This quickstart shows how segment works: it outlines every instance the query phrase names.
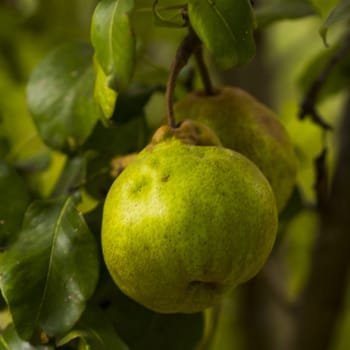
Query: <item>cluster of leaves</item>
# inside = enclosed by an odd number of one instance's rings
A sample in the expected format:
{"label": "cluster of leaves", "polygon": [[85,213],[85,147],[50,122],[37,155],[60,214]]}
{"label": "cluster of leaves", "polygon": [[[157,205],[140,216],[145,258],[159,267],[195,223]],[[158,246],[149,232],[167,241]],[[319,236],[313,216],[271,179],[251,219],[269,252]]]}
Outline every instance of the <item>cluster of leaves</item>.
{"label": "cluster of leaves", "polygon": [[[163,91],[165,87],[138,78],[137,63],[142,60],[141,39],[135,35],[133,27],[142,6],[132,0],[102,0],[97,5],[91,20],[91,42],[73,41],[60,46],[48,54],[31,73],[27,88],[27,103],[41,141],[39,151],[27,158],[25,163],[14,161],[9,156],[11,145],[5,132],[0,131],[0,180],[0,242],[2,250],[0,257],[0,286],[4,300],[0,301],[3,308],[7,305],[11,314],[11,323],[0,336],[0,349],[113,349],[192,349],[204,333],[204,315],[160,315],[145,309],[122,294],[111,280],[103,263],[99,241],[103,201],[113,179],[110,173],[110,163],[114,156],[137,152],[145,146],[152,131],[145,116],[145,106],[155,92]],[[252,58],[255,52],[253,33],[256,24],[263,26],[281,19],[299,17],[316,13],[311,1],[289,1],[285,0],[264,2],[254,12],[248,0],[225,0],[215,1],[189,0],[168,2],[164,7],[154,0],[152,13],[155,23],[170,26],[183,26],[184,9],[195,32],[214,57],[219,67],[225,69],[244,64]],[[33,186],[31,175],[46,170],[57,152],[65,158],[51,189],[44,195]],[[349,3],[343,0],[323,23],[322,32],[324,38],[329,27],[344,20],[343,10]],[[175,22],[166,16],[175,12],[181,21]],[[19,7],[20,16],[26,16],[28,9]]]}

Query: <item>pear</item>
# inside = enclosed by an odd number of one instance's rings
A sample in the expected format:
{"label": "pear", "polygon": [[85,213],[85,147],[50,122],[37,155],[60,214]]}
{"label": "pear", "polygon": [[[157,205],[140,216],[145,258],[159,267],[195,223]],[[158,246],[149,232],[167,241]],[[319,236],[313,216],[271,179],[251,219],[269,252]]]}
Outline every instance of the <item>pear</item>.
{"label": "pear", "polygon": [[105,263],[114,281],[123,292],[137,302],[154,311],[161,313],[192,313],[201,311],[219,302],[224,295],[238,285],[253,277],[261,269],[270,253],[275,240],[277,228],[277,210],[274,196],[268,181],[254,164],[241,154],[219,146],[199,146],[184,142],[171,135],[144,149],[124,170],[115,180],[108,193],[104,207],[102,230],[102,246]]}
{"label": "pear", "polygon": [[286,130],[273,111],[258,101],[252,96],[241,89],[234,87],[222,87],[217,89],[216,94],[212,96],[208,96],[200,92],[192,92],[175,105],[175,115],[177,120],[189,119],[202,122],[214,131],[220,139],[223,145],[244,155],[256,164],[269,181],[274,192],[279,212],[283,210],[292,192],[296,178],[297,162],[292,143]]}

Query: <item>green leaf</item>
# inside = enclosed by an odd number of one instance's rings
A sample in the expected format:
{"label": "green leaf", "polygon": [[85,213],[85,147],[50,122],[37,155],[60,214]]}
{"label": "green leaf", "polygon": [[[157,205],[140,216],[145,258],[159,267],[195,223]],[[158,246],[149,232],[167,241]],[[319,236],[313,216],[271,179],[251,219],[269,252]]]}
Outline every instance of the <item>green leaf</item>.
{"label": "green leaf", "polygon": [[340,0],[311,0],[311,2],[315,9],[323,16],[328,15],[330,10],[334,7],[336,6],[339,1]]}
{"label": "green leaf", "polygon": [[99,288],[96,292],[94,297],[98,296],[100,305],[105,308],[105,313],[109,316],[115,327],[118,333],[129,347],[133,350],[143,350],[147,349],[158,350],[193,350],[202,338],[204,331],[204,317],[203,313],[188,314],[159,314],[147,309],[124,295],[116,286],[104,269],[101,275],[102,282],[99,284]]}
{"label": "green leaf", "polygon": [[113,118],[116,122],[123,123],[127,122],[136,117],[141,117],[144,113],[144,108],[155,91],[163,91],[162,87],[156,86],[145,86],[135,85],[129,89],[120,93],[116,106]]}
{"label": "green leaf", "polygon": [[53,347],[48,345],[42,346],[34,346],[27,342],[22,340],[18,335],[13,325],[9,325],[2,333],[0,337],[0,350],[51,350],[55,349]]}
{"label": "green leaf", "polygon": [[325,45],[327,45],[327,34],[329,29],[335,25],[342,22],[348,22],[350,19],[350,0],[343,0],[339,2],[339,3],[331,12],[324,22],[320,29],[320,34],[322,38],[324,41]]}
{"label": "green leaf", "polygon": [[253,12],[250,5],[249,0],[188,0],[188,7],[189,17],[193,28],[203,43],[213,54],[221,68],[226,69],[248,62],[255,55],[255,45],[253,36],[254,22]]}
{"label": "green leaf", "polygon": [[85,162],[83,156],[78,156],[74,157],[68,158],[66,162],[63,170],[55,186],[53,194],[54,197],[57,196],[67,195],[78,189],[83,180],[85,176]]}
{"label": "green leaf", "polygon": [[107,81],[107,77],[100,65],[94,57],[94,65],[96,76],[95,88],[94,92],[95,98],[103,113],[104,118],[102,120],[111,118],[113,114],[118,94],[112,89],[108,87]]}
{"label": "green leaf", "polygon": [[[337,63],[330,72],[325,83],[323,85],[317,100],[321,101],[330,96],[342,90],[348,88],[350,81],[350,52],[346,52]],[[298,84],[302,94],[305,94],[313,82],[318,78],[325,67],[332,58],[335,53],[343,43],[337,43],[334,47],[323,50],[309,62],[305,66],[304,70],[298,80]]]}
{"label": "green leaf", "polygon": [[134,0],[103,0],[97,5],[92,19],[91,34],[91,40],[94,47],[97,59],[103,70],[107,76],[108,86],[117,91],[125,89],[130,81],[134,71],[136,50],[136,42],[130,21],[130,15],[134,8]]}
{"label": "green leaf", "polygon": [[150,134],[144,117],[140,116],[131,120],[127,123],[120,124],[118,123],[113,124],[109,127],[105,127],[99,123],[89,139],[84,146],[86,150],[93,150],[99,153],[106,158],[110,159],[117,155],[123,155],[134,152],[140,151],[149,141]]}
{"label": "green leaf", "polygon": [[27,89],[27,99],[29,108],[39,132],[45,143],[53,148],[68,152],[76,150],[87,139],[99,117],[100,111],[94,99],[94,85],[95,77],[92,65],[92,49],[88,44],[75,42],[63,45],[50,53],[35,69],[31,75]]}
{"label": "green leaf", "polygon": [[255,12],[256,17],[259,28],[269,25],[277,21],[287,19],[296,19],[314,14],[315,12],[313,8],[308,0],[270,0],[272,1],[261,2],[261,4],[256,7]]}
{"label": "green leaf", "polygon": [[16,232],[20,229],[25,211],[30,201],[30,194],[23,180],[11,166],[0,160],[0,194],[1,192],[0,201],[0,245],[8,244],[13,238]]}
{"label": "green leaf", "polygon": [[75,209],[71,198],[58,198],[60,199],[34,202],[26,212],[23,228],[16,241],[9,250],[0,256],[0,285],[4,296],[9,306],[13,320],[20,337],[26,340],[39,341],[43,338],[51,337],[69,331],[79,318],[84,310],[86,301],[93,293],[98,279],[99,261],[97,244],[92,234],[89,230],[83,218]]}
{"label": "green leaf", "polygon": [[119,337],[113,326],[106,317],[103,312],[96,307],[88,307],[74,329],[65,336],[58,342],[58,346],[65,344],[75,339],[80,339],[80,343],[79,350],[127,350],[128,348]]}

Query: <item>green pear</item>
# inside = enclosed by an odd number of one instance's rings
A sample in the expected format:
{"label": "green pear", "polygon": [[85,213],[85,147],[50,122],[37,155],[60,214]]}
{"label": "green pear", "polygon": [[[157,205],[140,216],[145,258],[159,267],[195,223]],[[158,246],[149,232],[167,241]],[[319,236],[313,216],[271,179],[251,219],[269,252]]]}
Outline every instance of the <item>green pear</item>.
{"label": "green pear", "polygon": [[104,207],[102,230],[102,246],[105,263],[114,281],[123,292],[137,302],[154,311],[162,313],[191,313],[201,311],[219,302],[222,296],[239,284],[253,277],[262,267],[271,251],[276,236],[277,224],[277,210],[274,196],[268,181],[254,164],[241,154],[219,146],[199,146],[182,142],[173,136],[143,150],[115,180],[107,195]]}
{"label": "green pear", "polygon": [[175,105],[175,116],[177,120],[189,119],[199,121],[210,127],[218,136],[224,146],[243,154],[257,165],[269,181],[274,192],[279,212],[284,208],[291,194],[295,184],[297,163],[292,143],[287,132],[275,114],[269,108],[258,101],[248,93],[236,87],[224,87],[217,89],[216,95],[208,96],[200,92],[192,92]]}

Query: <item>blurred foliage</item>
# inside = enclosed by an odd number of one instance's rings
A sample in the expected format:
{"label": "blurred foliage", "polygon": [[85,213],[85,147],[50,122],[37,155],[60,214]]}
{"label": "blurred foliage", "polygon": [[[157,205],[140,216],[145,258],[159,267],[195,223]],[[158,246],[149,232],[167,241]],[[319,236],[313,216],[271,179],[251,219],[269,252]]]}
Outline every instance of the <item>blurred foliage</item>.
{"label": "blurred foliage", "polygon": [[[134,0],[135,7],[124,30],[113,35],[126,35],[128,51],[125,57],[118,50],[110,57],[125,74],[120,82],[115,81],[114,71],[103,71],[110,64],[102,59],[97,46],[95,63],[88,43],[88,54],[82,61],[73,59],[74,47],[70,45],[62,57],[56,50],[71,41],[90,43],[91,20],[98,0],[5,0],[0,3],[0,239],[3,250],[9,243],[13,249],[0,255],[2,278],[2,293],[10,306],[11,318],[4,300],[0,300],[0,349],[109,349],[116,343],[120,349],[194,349],[197,344],[206,344],[210,350],[242,349],[244,343],[238,308],[241,289],[225,299],[216,314],[175,315],[160,315],[145,309],[124,296],[111,282],[104,267],[100,267],[100,277],[96,290],[97,268],[102,256],[98,254],[103,200],[113,180],[110,164],[113,157],[139,151],[146,145],[153,131],[164,119],[164,88],[175,50],[185,33],[184,28],[157,27],[152,12],[152,0]],[[286,250],[283,260],[287,273],[287,295],[290,300],[296,300],[308,276],[313,243],[317,236],[319,219],[315,209],[315,177],[314,160],[326,143],[329,149],[328,167],[331,175],[337,148],[337,132],[326,137],[310,120],[298,121],[299,105],[307,89],[339,46],[348,28],[349,13],[347,1],[323,0],[260,0],[254,8],[260,35],[264,36],[264,50],[260,53],[271,71],[270,80],[261,84],[272,91],[273,100],[269,101],[285,124],[293,140],[299,161],[298,184],[299,193],[298,208],[283,218],[283,230],[278,246]],[[319,108],[326,120],[338,129],[338,120],[349,84],[350,69],[348,53],[332,73],[321,92]],[[350,296],[338,327],[332,350],[348,350],[350,342],[350,303]],[[177,24],[183,22],[177,6],[187,1],[165,0],[159,2],[158,10],[162,18]],[[200,82],[198,78],[193,79],[194,65],[192,61],[180,76],[176,93],[178,98]],[[74,263],[66,263],[65,251],[71,240],[80,238],[92,250],[88,257],[77,249]],[[37,79],[31,72],[46,60],[51,60],[49,69]],[[43,289],[44,275],[53,294],[33,298],[35,291]],[[207,38],[207,46],[220,44],[218,50],[225,59],[226,49],[210,35],[200,31]],[[218,77],[220,71],[211,54],[206,53],[213,76]],[[18,337],[17,332],[28,339],[32,337],[47,345],[31,345]],[[67,281],[67,289],[59,288],[65,271],[76,279]],[[33,310],[37,312],[44,333],[38,324],[30,325]],[[46,199],[31,206],[22,227],[24,213],[32,199]],[[319,33],[320,28],[324,36],[328,30],[330,47],[326,49]],[[64,81],[54,99],[50,84]],[[75,68],[85,69],[76,81],[70,75]],[[29,80],[29,93],[37,100],[27,105],[26,89]],[[60,230],[60,244],[49,238],[54,236],[55,228]],[[56,264],[52,274],[46,271],[50,259]],[[57,129],[64,141],[56,143]],[[32,257],[27,252],[29,244],[34,246]],[[127,31],[131,22],[135,37]],[[61,65],[64,59],[69,64],[67,70]],[[118,94],[110,88],[123,87]],[[62,195],[71,198],[68,206]],[[19,280],[11,273],[19,270]],[[84,291],[75,298],[79,286]],[[42,81],[50,87],[42,90]],[[57,56],[49,58],[53,49]],[[21,300],[25,300],[26,308],[22,307]],[[28,260],[20,260],[25,253]],[[33,266],[32,270],[27,274],[28,266]],[[65,99],[70,99],[70,110]],[[85,108],[88,100],[91,108]]]}

